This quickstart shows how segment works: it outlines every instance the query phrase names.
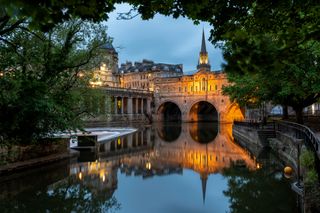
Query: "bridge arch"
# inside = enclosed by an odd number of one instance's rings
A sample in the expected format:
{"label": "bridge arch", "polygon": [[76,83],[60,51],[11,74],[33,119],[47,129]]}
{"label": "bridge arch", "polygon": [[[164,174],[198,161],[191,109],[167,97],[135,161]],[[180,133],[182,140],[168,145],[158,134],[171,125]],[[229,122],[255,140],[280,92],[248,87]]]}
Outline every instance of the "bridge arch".
{"label": "bridge arch", "polygon": [[234,102],[232,103],[226,107],[226,110],[222,113],[221,114],[221,120],[225,121],[226,122],[233,122],[235,120],[240,121],[244,120],[244,112],[237,103]]}
{"label": "bridge arch", "polygon": [[179,107],[175,102],[171,101],[165,101],[159,106],[157,112],[159,122],[160,121],[171,122],[182,121],[182,115],[181,111]]}
{"label": "bridge arch", "polygon": [[211,103],[207,101],[197,101],[191,105],[189,112],[189,118],[188,120],[192,122],[209,122],[218,121],[219,119],[219,114],[217,108]]}

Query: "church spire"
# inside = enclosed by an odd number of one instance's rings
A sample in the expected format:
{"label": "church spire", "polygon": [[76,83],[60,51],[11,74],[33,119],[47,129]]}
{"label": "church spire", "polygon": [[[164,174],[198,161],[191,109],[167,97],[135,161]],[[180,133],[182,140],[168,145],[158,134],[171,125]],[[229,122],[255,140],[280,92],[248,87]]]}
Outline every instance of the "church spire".
{"label": "church spire", "polygon": [[204,30],[203,28],[202,36],[202,40],[201,49],[200,53],[207,53],[206,48],[205,39]]}
{"label": "church spire", "polygon": [[204,28],[202,34],[202,39],[201,48],[199,56],[199,62],[197,67],[198,71],[210,71],[211,66],[210,66],[209,62],[208,55],[206,48],[206,44],[205,39]]}
{"label": "church spire", "polygon": [[202,190],[203,205],[205,203],[206,193],[207,178],[207,176],[208,175],[205,174],[201,175]]}

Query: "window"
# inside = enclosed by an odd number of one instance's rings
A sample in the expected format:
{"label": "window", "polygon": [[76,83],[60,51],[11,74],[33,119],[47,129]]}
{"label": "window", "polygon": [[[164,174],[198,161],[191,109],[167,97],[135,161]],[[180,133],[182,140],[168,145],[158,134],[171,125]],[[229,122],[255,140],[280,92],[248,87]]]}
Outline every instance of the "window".
{"label": "window", "polygon": [[203,78],[202,77],[201,86],[202,91],[205,91],[206,89],[206,80],[207,79]]}

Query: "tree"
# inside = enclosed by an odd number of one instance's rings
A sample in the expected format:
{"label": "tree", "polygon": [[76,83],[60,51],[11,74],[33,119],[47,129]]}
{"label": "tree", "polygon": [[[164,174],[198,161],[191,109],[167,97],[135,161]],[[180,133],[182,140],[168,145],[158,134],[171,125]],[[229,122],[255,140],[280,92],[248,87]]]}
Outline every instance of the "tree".
{"label": "tree", "polygon": [[[244,48],[236,47],[230,47],[226,46],[225,57],[229,63],[224,67],[228,73],[228,79],[232,84],[224,88],[224,92],[230,96],[232,100],[237,100],[242,105],[258,105],[265,101],[271,101],[275,104],[279,104],[292,106],[296,113],[298,122],[303,124],[303,119],[302,112],[303,108],[308,106],[318,101],[320,96],[320,86],[319,53],[320,42],[312,41],[291,49],[292,52],[295,51],[294,55],[281,58],[275,49],[279,47],[270,39],[260,40],[257,43],[252,42],[251,46],[256,45],[251,49],[253,50],[250,56],[244,52]],[[245,66],[238,62],[246,60],[251,61]],[[258,61],[267,58],[268,63],[262,63]]]}
{"label": "tree", "polygon": [[252,213],[257,211],[266,213],[271,212],[296,212],[295,196],[291,190],[288,183],[285,179],[274,174],[274,168],[264,168],[254,171],[249,171],[249,169],[245,168],[230,167],[223,172],[223,176],[227,179],[227,189],[223,191],[224,195],[229,198],[230,209],[229,212],[234,213]]}
{"label": "tree", "polygon": [[[298,122],[302,122],[301,109],[318,100],[319,88],[312,86],[306,86],[308,79],[316,86],[318,79],[314,76],[319,72],[318,53],[312,46],[318,46],[320,35],[320,4],[316,1],[309,0],[305,1],[297,1],[285,0],[281,1],[259,0],[240,1],[236,0],[225,1],[209,0],[190,1],[178,0],[156,0],[152,1],[138,0],[90,0],[80,4],[76,1],[65,2],[55,1],[41,1],[1,0],[4,6],[3,13],[12,19],[11,26],[15,26],[22,20],[30,20],[33,26],[37,26],[46,31],[56,24],[74,17],[97,21],[108,18],[106,14],[114,9],[114,4],[126,2],[133,5],[135,11],[141,14],[143,19],[153,18],[156,13],[174,17],[185,16],[197,22],[202,21],[208,21],[212,26],[210,39],[216,45],[223,47],[226,60],[225,70],[230,77],[231,85],[237,85],[237,80],[231,81],[246,74],[246,80],[252,83],[254,79],[258,79],[262,84],[267,82],[268,86],[259,84],[255,99],[270,100],[276,103],[282,103],[286,105],[290,105],[296,110]],[[275,98],[270,99],[269,95],[262,92],[271,87],[273,92],[277,87]],[[304,75],[304,81],[296,81],[300,75]],[[244,99],[252,94],[244,94]],[[227,89],[226,91],[229,95],[233,96]],[[295,86],[301,86],[294,91]],[[261,77],[261,73],[266,74]],[[252,84],[247,86],[252,88]],[[316,60],[307,60],[312,58]],[[249,79],[252,75],[253,79]]]}
{"label": "tree", "polygon": [[87,111],[79,104],[85,97],[85,93],[91,92],[88,88],[88,83],[91,76],[90,70],[98,64],[100,60],[98,52],[100,46],[106,42],[107,38],[104,25],[98,24],[94,24],[77,20],[73,20],[58,25],[48,32],[45,33],[38,30],[30,30],[28,23],[21,24],[8,33],[0,37],[0,51],[1,55],[0,62],[0,68],[1,72],[0,81],[0,138],[1,142],[9,142],[30,143],[47,136],[54,132],[58,131],[73,130],[81,127],[81,115]]}

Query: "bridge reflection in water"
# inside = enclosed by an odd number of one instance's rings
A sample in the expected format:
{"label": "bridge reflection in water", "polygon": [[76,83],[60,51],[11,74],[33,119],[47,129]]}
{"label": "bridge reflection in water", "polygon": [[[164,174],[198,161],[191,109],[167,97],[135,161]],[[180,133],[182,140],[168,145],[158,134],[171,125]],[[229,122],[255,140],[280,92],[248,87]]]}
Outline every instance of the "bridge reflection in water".
{"label": "bridge reflection in water", "polygon": [[230,125],[218,125],[214,123],[191,123],[187,124],[160,123],[146,127],[133,134],[100,144],[99,150],[90,156],[81,154],[79,158],[72,162],[63,162],[23,173],[18,177],[0,179],[0,212],[34,212],[36,207],[36,212],[173,212],[278,212],[297,213],[296,200],[287,181],[280,172],[283,168],[278,159],[268,152],[260,156],[259,162],[263,162],[262,166],[246,151],[233,142]]}
{"label": "bridge reflection in water", "polygon": [[153,126],[145,128],[131,135],[106,142],[100,145],[99,152],[95,161],[91,162],[71,164],[70,169],[70,175],[85,184],[92,186],[92,180],[95,179],[96,188],[95,191],[105,191],[109,188],[109,193],[114,191],[117,187],[117,168],[119,168],[121,173],[128,175],[141,176],[145,178],[156,176],[168,175],[174,173],[179,174],[183,173],[183,169],[191,169],[199,174],[199,187],[202,187],[202,191],[203,201],[205,201],[206,188],[206,184],[209,174],[220,173],[225,169],[233,165],[242,166],[254,170],[261,166],[243,149],[233,142],[232,133],[232,126],[229,124],[223,124],[219,126],[215,123],[159,123]]}

